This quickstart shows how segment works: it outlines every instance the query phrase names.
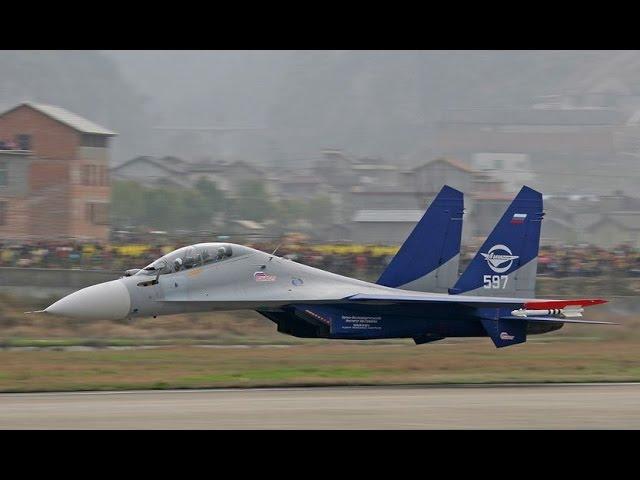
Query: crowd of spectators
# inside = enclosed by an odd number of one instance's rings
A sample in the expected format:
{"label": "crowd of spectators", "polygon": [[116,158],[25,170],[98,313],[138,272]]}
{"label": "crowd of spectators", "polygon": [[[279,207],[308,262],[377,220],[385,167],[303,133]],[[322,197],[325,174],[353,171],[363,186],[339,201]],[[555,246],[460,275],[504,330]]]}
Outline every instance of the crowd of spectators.
{"label": "crowd of spectators", "polygon": [[[141,268],[174,249],[192,243],[187,241],[173,244],[118,244],[102,245],[90,243],[68,242],[0,243],[0,267],[86,269],[121,271],[132,268]],[[640,276],[640,251],[626,246],[610,249],[589,245],[574,246],[544,246],[540,248],[538,263],[538,274],[561,277],[611,275],[626,276]],[[371,280],[375,280],[392,258],[396,249],[392,247],[346,246],[320,246],[306,243],[282,244],[277,254],[308,265],[341,274]],[[475,255],[476,248],[463,248],[460,270],[461,272]],[[264,251],[272,251],[275,245],[271,243],[252,243],[248,245]]]}
{"label": "crowd of spectators", "polygon": [[540,248],[538,263],[538,273],[552,275],[560,277],[575,276],[594,276],[615,274],[619,276],[640,276],[640,251],[624,245],[609,249],[591,245],[582,245],[578,246],[570,246],[554,247],[544,246]]}
{"label": "crowd of spectators", "polygon": [[33,243],[22,243],[0,244],[0,267],[41,268],[86,269],[110,270],[114,271],[144,266],[163,255],[173,248],[150,245],[103,245],[90,243],[70,242],[35,242]]}

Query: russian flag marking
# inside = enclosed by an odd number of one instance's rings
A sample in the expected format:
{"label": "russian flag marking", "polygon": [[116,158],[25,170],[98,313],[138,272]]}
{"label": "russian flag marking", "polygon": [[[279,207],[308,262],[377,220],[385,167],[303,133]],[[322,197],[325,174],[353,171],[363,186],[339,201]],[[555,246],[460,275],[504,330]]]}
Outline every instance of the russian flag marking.
{"label": "russian flag marking", "polygon": [[512,224],[523,224],[527,216],[527,214],[515,213],[512,218],[510,222]]}

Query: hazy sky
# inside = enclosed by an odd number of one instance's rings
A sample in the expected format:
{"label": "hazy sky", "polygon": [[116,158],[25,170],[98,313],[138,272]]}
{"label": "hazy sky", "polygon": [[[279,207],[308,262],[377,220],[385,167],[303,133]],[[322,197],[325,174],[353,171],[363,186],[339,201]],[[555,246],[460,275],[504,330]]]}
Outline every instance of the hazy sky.
{"label": "hazy sky", "polygon": [[[520,52],[512,51],[434,52],[252,51],[73,51],[41,52],[2,51],[0,55],[2,70],[0,77],[0,107],[7,108],[26,99],[63,106],[119,132],[113,148],[114,165],[138,155],[176,155],[188,160],[244,160],[262,165],[306,166],[319,157],[323,148],[341,149],[354,157],[375,157],[394,164],[413,164],[431,160],[440,154],[434,139],[437,123],[452,109],[492,109],[508,107],[529,108],[543,96],[613,91],[626,95],[617,107],[629,117],[638,106],[631,101],[640,82],[640,54],[634,51],[612,52]],[[566,169],[577,165],[561,165]]]}
{"label": "hazy sky", "polygon": [[392,157],[396,162],[431,150],[434,125],[446,110],[457,108],[488,108],[531,105],[538,96],[590,89],[611,78],[627,78],[638,76],[638,52],[482,52],[405,52],[385,51],[379,52],[207,51],[107,51],[129,83],[149,99],[148,109],[162,125],[192,127],[259,127],[263,130],[203,137],[192,142],[218,149],[213,154],[255,156],[257,161],[280,155],[292,162],[310,156],[327,147],[347,149],[357,155]]}

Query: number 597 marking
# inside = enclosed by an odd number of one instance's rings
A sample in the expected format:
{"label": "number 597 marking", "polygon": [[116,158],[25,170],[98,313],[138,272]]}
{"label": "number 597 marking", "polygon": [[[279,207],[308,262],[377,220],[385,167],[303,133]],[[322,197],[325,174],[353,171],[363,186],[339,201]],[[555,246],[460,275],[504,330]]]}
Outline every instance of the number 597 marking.
{"label": "number 597 marking", "polygon": [[484,288],[491,289],[502,289],[506,288],[508,277],[507,275],[484,275],[483,278],[484,284]]}

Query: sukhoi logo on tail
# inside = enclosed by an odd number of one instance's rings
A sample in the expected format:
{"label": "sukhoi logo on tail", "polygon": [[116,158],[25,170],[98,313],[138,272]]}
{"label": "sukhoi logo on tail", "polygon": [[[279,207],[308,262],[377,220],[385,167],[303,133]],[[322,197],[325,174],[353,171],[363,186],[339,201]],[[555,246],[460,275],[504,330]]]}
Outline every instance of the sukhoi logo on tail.
{"label": "sukhoi logo on tail", "polygon": [[512,251],[505,245],[495,245],[486,253],[481,253],[481,254],[487,262],[490,268],[497,273],[502,273],[506,272],[511,268],[513,261],[519,258],[519,256],[512,255]]}

